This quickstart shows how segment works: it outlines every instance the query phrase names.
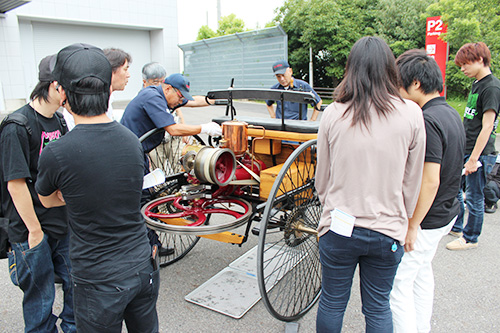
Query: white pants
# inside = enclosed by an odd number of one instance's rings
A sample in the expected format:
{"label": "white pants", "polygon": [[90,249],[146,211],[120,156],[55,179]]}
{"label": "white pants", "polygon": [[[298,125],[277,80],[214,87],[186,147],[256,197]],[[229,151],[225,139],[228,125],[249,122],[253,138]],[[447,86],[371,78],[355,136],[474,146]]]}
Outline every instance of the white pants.
{"label": "white pants", "polygon": [[430,332],[431,327],[430,323],[432,314],[434,291],[434,279],[432,267],[432,261],[436,252],[439,243],[443,236],[447,235],[456,221],[456,217],[447,225],[437,229],[424,229],[419,228],[415,245],[414,250],[410,252],[405,252],[396,274],[393,287],[390,296],[390,304],[393,316],[394,332],[401,333]]}

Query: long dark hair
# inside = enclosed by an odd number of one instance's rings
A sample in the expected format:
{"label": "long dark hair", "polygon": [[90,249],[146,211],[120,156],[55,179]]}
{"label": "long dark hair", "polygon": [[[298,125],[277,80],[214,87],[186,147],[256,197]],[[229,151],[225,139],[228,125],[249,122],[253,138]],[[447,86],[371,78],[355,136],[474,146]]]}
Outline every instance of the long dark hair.
{"label": "long dark hair", "polygon": [[344,114],[344,116],[351,112],[353,113],[352,122],[352,127],[360,123],[368,129],[371,121],[369,110],[372,104],[379,116],[386,116],[395,108],[390,97],[396,97],[402,100],[401,96],[398,89],[399,85],[398,73],[395,64],[395,58],[385,41],[377,37],[363,37],[354,44],[348,57],[344,79],[342,81],[335,91],[335,98],[337,102],[346,103],[350,103]]}

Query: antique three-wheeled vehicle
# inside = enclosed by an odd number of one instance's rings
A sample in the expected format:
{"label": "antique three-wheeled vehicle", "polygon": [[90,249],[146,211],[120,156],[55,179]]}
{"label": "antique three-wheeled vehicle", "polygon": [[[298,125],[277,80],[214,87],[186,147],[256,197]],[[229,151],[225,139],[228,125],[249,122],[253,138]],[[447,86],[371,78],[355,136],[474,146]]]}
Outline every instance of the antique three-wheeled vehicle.
{"label": "antique three-wheeled vehicle", "polygon": [[[281,100],[307,104],[314,103],[314,96],[309,92],[262,89],[229,89],[208,92],[207,97],[211,99],[224,99],[228,101],[226,115],[212,120],[222,125],[223,133],[222,138],[210,138],[208,146],[197,136],[191,137],[188,143],[185,138],[168,136],[163,129],[154,129],[140,138],[142,142],[155,135],[165,135],[161,144],[148,153],[152,170],[160,167],[166,174],[165,182],[150,189],[153,199],[141,208],[148,227],[156,231],[163,245],[173,247],[175,253],[161,258],[161,266],[169,265],[182,258],[194,247],[201,237],[239,245],[243,244],[251,234],[259,236],[257,259],[257,276],[260,292],[265,306],[275,318],[286,321],[296,320],[308,311],[318,299],[321,285],[321,269],[319,258],[317,228],[322,210],[315,188],[317,122],[263,118],[237,117],[233,105],[233,99]],[[230,231],[246,224],[245,233],[241,235]]]}

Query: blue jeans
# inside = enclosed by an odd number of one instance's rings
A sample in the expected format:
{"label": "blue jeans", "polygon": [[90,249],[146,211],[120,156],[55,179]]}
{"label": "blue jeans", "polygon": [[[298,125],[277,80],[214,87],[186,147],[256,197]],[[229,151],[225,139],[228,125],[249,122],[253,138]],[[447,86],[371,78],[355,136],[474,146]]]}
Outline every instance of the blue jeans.
{"label": "blue jeans", "polygon": [[[465,188],[467,209],[469,210],[467,225],[464,228],[464,210],[462,189],[458,192],[457,198],[460,204],[460,210],[456,221],[452,229],[455,232],[463,232],[463,237],[467,242],[476,243],[481,232],[484,216],[484,187],[486,183],[486,177],[491,171],[496,160],[496,155],[481,155],[479,159],[482,165],[476,172],[465,176]],[[467,161],[470,155],[466,155],[464,161]]]}
{"label": "blue jeans", "polygon": [[149,260],[146,266],[139,268],[128,277],[117,281],[102,283],[86,283],[74,281],[75,313],[78,332],[114,332],[118,333],[122,332],[122,322],[125,321],[128,332],[148,332],[155,333],[159,331],[159,326],[156,307],[160,281],[159,276],[159,269],[153,270],[152,264]]}
{"label": "blue jeans", "polygon": [[362,304],[362,311],[365,316],[366,332],[393,332],[392,315],[389,302],[389,298],[398,266],[404,253],[403,247],[395,240],[378,232],[368,229],[355,227],[350,238],[338,235],[331,231],[322,236],[319,241],[320,259],[322,266],[322,287],[317,316],[316,332],[341,332],[344,314],[350,296],[353,277],[356,268],[359,263],[360,284]]}
{"label": "blue jeans", "polygon": [[54,272],[58,274],[63,281],[64,299],[64,307],[59,317],[62,321],[61,328],[64,332],[76,332],[75,322],[73,312],[73,290],[70,276],[71,268],[69,257],[69,237],[59,240],[52,238],[45,234],[41,243],[30,249],[27,241],[20,243],[11,243],[12,250],[8,255],[10,276],[13,283],[23,291],[23,313],[25,325],[25,332],[58,332],[56,325],[57,317],[52,312],[52,308],[55,297]]}

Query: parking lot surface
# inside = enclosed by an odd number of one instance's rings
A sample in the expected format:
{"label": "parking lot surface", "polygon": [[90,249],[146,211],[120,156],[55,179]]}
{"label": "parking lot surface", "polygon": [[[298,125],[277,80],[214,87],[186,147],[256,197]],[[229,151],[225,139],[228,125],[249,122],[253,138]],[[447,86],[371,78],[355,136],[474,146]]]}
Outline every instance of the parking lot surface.
{"label": "parking lot surface", "polygon": [[[435,301],[432,322],[432,331],[440,333],[457,332],[500,332],[498,320],[500,316],[500,269],[499,258],[500,213],[486,214],[482,234],[479,239],[479,247],[473,250],[453,252],[445,249],[445,244],[455,238],[446,235],[441,242],[433,263],[436,283]],[[179,262],[161,269],[161,281],[160,294],[157,305],[161,332],[285,332],[287,326],[270,315],[261,301],[240,319],[235,319],[188,302],[184,300],[185,296],[223,269],[236,259],[256,245],[258,240],[256,236],[250,235],[248,241],[240,247],[206,239],[201,239],[191,252]],[[0,289],[2,294],[0,302],[0,332],[23,332],[22,301],[22,292],[12,284],[9,277],[7,260],[0,260]],[[364,319],[362,314],[358,278],[354,280],[350,301],[345,315],[343,332],[364,332]],[[188,123],[197,124],[206,122],[225,113],[224,105],[194,109],[184,108],[183,112]],[[235,103],[239,115],[252,116],[267,116],[265,104]],[[313,309],[298,321],[298,332],[315,332],[316,304]],[[60,285],[57,285],[54,311],[57,315],[61,310],[62,294]],[[240,227],[237,232],[244,233],[244,228]],[[500,143],[497,139],[497,149],[500,148]]]}

